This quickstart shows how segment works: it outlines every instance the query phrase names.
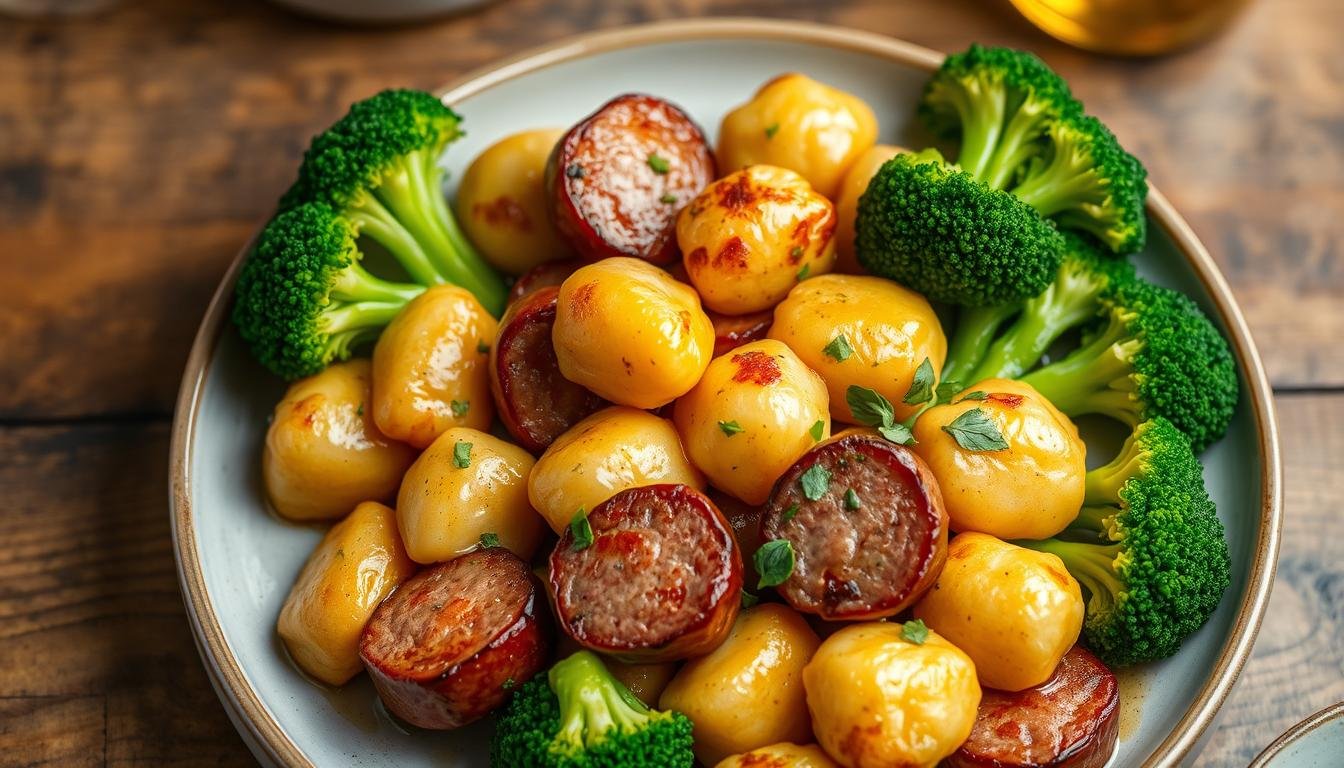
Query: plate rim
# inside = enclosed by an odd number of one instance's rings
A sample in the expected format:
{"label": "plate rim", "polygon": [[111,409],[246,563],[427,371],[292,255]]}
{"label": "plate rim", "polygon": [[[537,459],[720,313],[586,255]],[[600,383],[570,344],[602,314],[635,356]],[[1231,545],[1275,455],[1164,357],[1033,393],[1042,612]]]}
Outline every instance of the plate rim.
{"label": "plate rim", "polygon": [[[1246,593],[1210,675],[1189,708],[1142,766],[1176,766],[1200,743],[1248,659],[1265,612],[1274,579],[1282,525],[1282,469],[1275,410],[1267,375],[1245,320],[1227,282],[1201,241],[1164,195],[1151,185],[1146,213],[1164,229],[1195,272],[1229,334],[1232,350],[1245,377],[1261,462],[1261,489],[1259,527]],[[179,584],[197,648],[229,717],[259,759],[270,764],[317,768],[282,727],[255,690],[226,638],[205,584],[192,518],[190,472],[201,396],[215,350],[227,322],[232,290],[250,239],[233,259],[212,296],[189,353],[175,407],[170,446],[170,517]],[[657,44],[731,38],[794,42],[865,53],[932,72],[945,54],[892,37],[865,31],[810,22],[741,17],[656,22],[584,33],[532,48],[472,70],[436,92],[450,104],[520,76],[564,62],[614,51]]]}
{"label": "plate rim", "polygon": [[1320,727],[1344,718],[1344,701],[1327,706],[1315,712],[1292,726],[1272,742],[1249,764],[1247,768],[1268,768],[1273,760],[1288,748],[1302,740]]}

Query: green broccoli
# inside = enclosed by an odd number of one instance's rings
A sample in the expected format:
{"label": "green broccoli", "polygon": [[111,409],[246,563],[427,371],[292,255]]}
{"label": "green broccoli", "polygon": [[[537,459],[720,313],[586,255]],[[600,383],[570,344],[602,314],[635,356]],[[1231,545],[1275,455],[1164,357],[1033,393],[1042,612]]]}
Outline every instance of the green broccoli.
{"label": "green broccoli", "polygon": [[424,285],[396,283],[375,277],[361,266],[362,254],[357,244],[358,226],[323,203],[304,203],[278,214],[263,229],[242,268],[235,290],[234,322],[256,358],[280,377],[295,378],[318,372],[333,360],[347,358],[354,346],[375,339],[387,323],[412,299],[426,289]]}
{"label": "green broccoli", "polygon": [[1022,165],[1048,148],[1042,140],[1051,126],[1063,117],[1080,113],[1081,105],[1073,98],[1066,82],[1035,55],[1013,49],[972,44],[965,52],[949,55],[926,85],[918,108],[921,119],[937,136],[960,139],[958,166],[993,189],[1003,189],[1017,176]]}
{"label": "green broccoli", "polygon": [[1148,190],[1145,168],[1120,146],[1112,132],[1095,117],[1075,114],[1065,116],[1050,125],[1048,131],[1050,149],[1047,155],[1033,157],[1012,193],[1064,228],[1084,231],[1096,237],[1116,254],[1129,254],[1141,249],[1147,236],[1144,206]]}
{"label": "green broccoli", "polygon": [[1083,345],[1062,359],[1020,377],[1067,415],[1103,414],[1134,426],[1155,416],[1165,417],[1187,436],[1197,453],[1225,434],[1237,400],[1239,386],[1235,364],[1227,344],[1218,330],[1190,299],[1177,292],[1135,278],[1101,299],[1101,325],[1084,336]]}
{"label": "green broccoli", "polygon": [[346,115],[313,139],[300,167],[297,180],[280,202],[282,211],[304,202],[325,202],[349,220],[360,235],[369,237],[395,256],[413,280],[425,286],[452,282],[472,292],[487,310],[498,317],[508,295],[503,280],[474,250],[448,208],[442,189],[443,170],[437,164],[446,146],[461,136],[459,116],[430,93],[411,90],[387,90],[352,105]]}
{"label": "green broccoli", "polygon": [[[1064,258],[1055,278],[1043,292],[1026,300],[990,307],[963,307],[958,326],[950,341],[948,362],[943,379],[970,382],[993,378],[1014,378],[1033,367],[1063,334],[1095,318],[1101,310],[1101,301],[1137,278],[1129,261],[1106,257],[1082,237],[1065,232]],[[1015,318],[1011,324],[1003,327],[1008,318]]]}
{"label": "green broccoli", "polygon": [[1137,426],[1114,461],[1087,473],[1084,505],[1077,519],[1056,538],[1040,541],[1017,541],[1019,545],[1059,556],[1070,572],[1088,592],[1083,637],[1103,661],[1119,666],[1161,659],[1176,653],[1184,639],[1203,625],[1213,613],[1230,582],[1230,558],[1224,530],[1204,486],[1200,466],[1184,435],[1167,421],[1156,417]]}
{"label": "green broccoli", "polygon": [[520,686],[498,719],[491,751],[491,765],[513,768],[690,768],[694,763],[691,720],[679,713],[650,710],[610,674],[600,659],[589,651],[580,651],[554,665],[545,679],[539,676]]}
{"label": "green broccoli", "polygon": [[1059,266],[1063,241],[1056,228],[1029,206],[1005,192],[995,190],[945,162],[935,149],[897,156],[878,170],[859,201],[856,222],[856,250],[861,264],[872,273],[892,278],[935,300],[975,306],[995,305],[1039,294],[1049,283]]}

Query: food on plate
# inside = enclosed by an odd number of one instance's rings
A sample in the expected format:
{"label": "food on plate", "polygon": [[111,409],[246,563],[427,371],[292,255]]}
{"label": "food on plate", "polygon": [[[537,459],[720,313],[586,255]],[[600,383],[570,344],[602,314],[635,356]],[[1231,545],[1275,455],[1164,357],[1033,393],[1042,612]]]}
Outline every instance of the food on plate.
{"label": "food on plate", "polygon": [[614,678],[596,655],[581,650],[555,664],[547,674],[521,684],[498,719],[491,747],[491,766],[531,766],[537,768],[597,768],[601,766],[621,766],[625,768],[691,768],[694,762],[690,721],[681,713],[650,709]]}
{"label": "food on plate", "polygon": [[950,540],[946,565],[934,585],[914,607],[914,616],[966,653],[974,662],[981,686],[1016,692],[1039,685],[1050,678],[1060,660],[1077,640],[1083,623],[1084,605],[1079,585],[1056,556],[1015,546],[983,533],[963,532]]}
{"label": "food on plate", "polygon": [[[449,211],[438,156],[460,133],[457,115],[429,94],[391,90],[360,103],[319,138],[240,271],[233,320],[258,361],[294,383],[276,408],[261,459],[265,489],[279,515],[295,521],[338,520],[311,555],[277,618],[277,631],[297,665],[319,682],[340,685],[365,668],[390,713],[419,728],[456,729],[497,710],[492,764],[536,768],[766,768],[1102,766],[1116,749],[1116,667],[1166,658],[1212,615],[1230,582],[1230,553],[1196,455],[1226,432],[1238,395],[1237,365],[1217,328],[1188,297],[1144,281],[1124,256],[1144,245],[1146,173],[1040,60],[1024,52],[971,46],[933,74],[918,106],[922,120],[955,154],[877,144],[877,116],[857,97],[794,73],[775,78],[723,119],[717,164],[698,125],[681,109],[653,95],[621,94],[565,132],[526,129],[492,143],[468,165]],[[1091,471],[1074,418],[1091,413],[1117,420],[1132,430],[1118,456]]]}
{"label": "food on plate", "polygon": [[1085,337],[1085,343],[1065,357],[1020,377],[1071,417],[1098,412],[1133,427],[1155,416],[1167,419],[1189,438],[1195,451],[1201,451],[1226,433],[1238,396],[1237,367],[1224,337],[1191,299],[1175,291],[1138,280],[1126,284],[1117,294],[1102,301],[1101,324]]}
{"label": "food on plate", "polygon": [[724,117],[720,128],[717,154],[720,168],[726,173],[757,164],[768,164],[790,169],[800,174],[822,195],[835,200],[844,173],[855,159],[875,143],[877,136],[877,119],[869,106],[856,96],[798,73],[789,73],[774,78],[764,84],[751,99]]}
{"label": "food on plate", "polygon": [[499,417],[510,434],[520,445],[533,452],[543,452],[556,438],[585,417],[606,405],[606,401],[582,386],[568,380],[561,373],[552,340],[559,288],[553,285],[539,288],[512,303],[500,321],[498,333],[490,352],[490,376],[491,390]]}
{"label": "food on plate", "polygon": [[543,262],[528,270],[517,278],[510,290],[509,297],[509,304],[518,302],[533,291],[552,286],[559,287],[569,275],[583,265],[582,261],[576,258],[568,258],[559,260]]}
{"label": "food on plate", "polygon": [[384,436],[373,423],[370,390],[371,374],[368,360],[354,360],[332,366],[313,376],[294,382],[274,409],[262,451],[262,476],[267,498],[276,512],[287,519],[305,521],[337,518],[346,515],[361,501],[390,501],[394,496],[404,473],[416,456],[410,447]]}
{"label": "food on plate", "polygon": [[719,763],[713,768],[840,768],[821,748],[814,744],[801,745],[785,742],[752,750],[746,753],[730,756]]}
{"label": "food on plate", "polygon": [[690,460],[707,476],[711,484],[753,506],[765,502],[776,479],[809,448],[830,435],[829,400],[825,383],[781,342],[767,339],[742,346],[712,361],[697,385],[676,401],[672,417]]}
{"label": "food on plate", "polygon": [[381,600],[414,572],[414,566],[403,550],[397,534],[393,511],[380,503],[366,502],[358,505],[346,518],[332,527],[313,550],[286,598],[277,623],[277,631],[291,658],[305,673],[328,685],[342,685],[360,672],[359,642],[364,626]]}
{"label": "food on plate", "polygon": [[701,129],[685,112],[664,99],[642,94],[624,94],[613,99],[569,130],[558,142],[548,162],[546,181],[551,198],[552,218],[558,231],[582,258],[593,261],[620,255],[666,265],[678,257],[673,229],[677,211],[717,176],[714,159]]}
{"label": "food on plate", "polygon": [[566,530],[579,509],[591,510],[620,491],[640,486],[668,483],[685,485],[701,490],[706,489],[704,479],[687,458],[675,428],[669,421],[648,412],[621,406],[612,406],[599,411],[581,421],[554,441],[538,460],[528,478],[528,492],[531,503],[557,534]]}
{"label": "food on plate", "polygon": [[859,155],[844,175],[835,203],[836,218],[837,222],[835,231],[836,259],[834,271],[843,274],[863,274],[864,270],[859,264],[855,247],[855,223],[859,198],[867,188],[872,178],[880,167],[899,154],[910,151],[904,148],[890,145],[878,144]]}
{"label": "food on plate", "polygon": [[632,661],[669,661],[707,653],[719,645],[728,633],[739,610],[742,584],[742,561],[729,525],[707,496],[687,485],[659,484],[623,490],[590,510],[579,509],[555,546],[549,560],[549,583],[560,625],[569,636],[587,648]]}
{"label": "food on plate", "polygon": [[681,209],[676,226],[677,241],[688,276],[708,308],[731,316],[769,309],[783,299],[794,285],[808,277],[830,272],[836,255],[833,237],[836,219],[832,203],[813,189],[803,177],[793,171],[769,165],[751,165],[715,181]]}
{"label": "food on plate", "polygon": [[801,673],[821,642],[802,617],[787,606],[770,602],[743,611],[722,644],[708,654],[688,661],[668,684],[659,701],[661,708],[683,712],[694,724],[695,754],[703,765],[712,765],[732,754],[787,741],[806,743],[812,738]]}
{"label": "food on plate", "polygon": [[633,258],[611,258],[583,267],[571,275],[560,287],[552,338],[562,375],[612,402],[642,408],[658,408],[686,392],[698,381],[710,361],[714,346],[714,331],[695,291],[655,266]]}
{"label": "food on plate", "polygon": [[921,295],[883,278],[845,275],[825,275],[799,283],[777,307],[768,336],[786,344],[827,383],[833,419],[857,424],[846,397],[850,385],[874,389],[893,403],[898,420],[913,415],[920,405],[904,402],[920,368],[928,364],[935,371],[942,366],[946,351],[945,337],[931,305]]}
{"label": "food on plate", "polygon": [[1185,436],[1168,422],[1157,417],[1136,427],[1114,460],[1087,473],[1084,506],[1066,532],[1068,538],[1016,542],[1023,546],[1056,555],[1089,593],[1083,635],[1088,646],[1107,664],[1122,666],[1169,657],[1178,650],[1182,641],[1206,622],[1216,608],[1230,582],[1230,556],[1224,530],[1204,486],[1201,467]]}
{"label": "food on plate", "polygon": [[934,475],[919,457],[909,449],[866,430],[849,430],[809,450],[780,478],[764,509],[761,525],[764,542],[755,559],[762,586],[775,586],[794,609],[830,620],[874,619],[893,615],[912,605],[935,581],[947,554],[948,520]]}
{"label": "food on plate", "polygon": [[[506,293],[502,279],[482,260],[460,231],[443,198],[438,160],[445,147],[460,136],[459,116],[429,93],[392,89],[352,105],[350,113],[313,139],[299,170],[297,181],[280,201],[281,212],[267,224],[245,262],[237,284],[233,321],[258,360],[285,379],[314,374],[333,360],[347,358],[357,346],[373,340],[404,304],[428,286],[450,283],[469,289],[492,315],[502,312]],[[412,282],[403,284],[373,275],[361,265],[365,237],[391,256]]]}
{"label": "food on plate", "polygon": [[711,321],[715,332],[714,357],[718,357],[737,347],[765,338],[773,319],[773,309],[741,315],[725,315],[711,311],[705,312]]}
{"label": "food on plate", "polygon": [[937,633],[913,622],[871,622],[849,625],[824,640],[802,673],[815,739],[844,768],[888,768],[892,766],[932,766],[955,751],[971,731],[982,695],[972,660]]}
{"label": "food on plate", "polygon": [[[1024,538],[1043,539],[1059,533],[1073,521],[1083,500],[1086,449],[1073,423],[1031,387],[1018,381],[991,379],[975,383],[953,396],[949,402],[931,407],[915,421],[913,450],[925,461],[938,481],[953,530],[976,531],[1004,539]],[[996,440],[986,443],[985,430],[993,432]]]}
{"label": "food on plate", "polygon": [[470,292],[455,286],[434,286],[412,300],[388,325],[373,349],[373,418],[384,434],[422,449],[453,426],[487,430],[495,417],[489,382],[489,348],[496,335],[497,323]]}
{"label": "food on plate", "polygon": [[524,560],[536,554],[546,523],[533,509],[527,496],[527,480],[534,463],[532,456],[519,447],[487,433],[467,428],[452,428],[435,440],[407,471],[397,498],[397,523],[408,554],[414,561],[425,564],[449,560],[486,544],[505,547]]}
{"label": "food on plate", "polygon": [[361,659],[387,709],[409,724],[428,729],[454,729],[475,721],[504,702],[518,682],[528,680],[545,666],[551,646],[552,632],[544,595],[524,562],[502,547],[489,547],[425,569],[409,579],[380,604],[365,627],[359,646]]}
{"label": "food on plate", "polygon": [[1122,148],[1106,126],[1086,114],[1063,80],[1033,54],[1006,48],[973,45],[966,51],[948,56],[926,86],[919,108],[920,117],[935,134],[961,141],[957,165],[993,189],[1008,189],[1062,227],[1090,232],[1117,253],[1131,253],[1141,248],[1145,235],[1144,202],[1147,194],[1146,173],[1142,165]]}
{"label": "food on plate", "polygon": [[549,199],[545,182],[546,165],[552,150],[563,133],[562,129],[535,129],[512,134],[489,146],[471,162],[461,177],[455,204],[456,215],[465,233],[490,265],[506,274],[520,275],[542,263],[567,257],[573,253],[549,222]]}
{"label": "food on plate", "polygon": [[942,374],[943,380],[969,382],[992,378],[1013,378],[1034,367],[1051,347],[1067,332],[1094,320],[1103,310],[1102,302],[1112,297],[1136,279],[1133,265],[1126,260],[1107,257],[1082,237],[1066,232],[1063,236],[1065,246],[1060,267],[1052,282],[1038,296],[984,307],[964,307],[960,310],[955,332],[949,337],[949,350]]}
{"label": "food on plate", "polygon": [[1051,678],[1040,685],[1016,693],[984,689],[976,721],[967,740],[942,764],[948,768],[1104,768],[1114,752],[1118,738],[1119,692],[1115,675],[1081,646],[1074,646],[1062,659]]}

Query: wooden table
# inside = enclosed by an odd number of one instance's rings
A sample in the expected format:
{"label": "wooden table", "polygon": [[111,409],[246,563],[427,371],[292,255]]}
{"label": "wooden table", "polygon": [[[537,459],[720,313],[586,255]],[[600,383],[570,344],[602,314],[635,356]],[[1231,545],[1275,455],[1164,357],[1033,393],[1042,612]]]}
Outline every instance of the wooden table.
{"label": "wooden table", "polygon": [[483,11],[424,25],[362,30],[299,19],[262,2],[125,0],[110,13],[67,23],[0,20],[0,476],[0,765],[245,765],[253,762],[212,694],[192,643],[175,579],[167,515],[167,438],[176,386],[196,324],[223,270],[289,180],[306,139],[355,100],[390,84],[432,88],[497,57],[583,30],[674,16],[776,14],[875,30],[948,51],[975,40],[1031,47],[1051,62],[1148,165],[1153,179],[1188,217],[1230,279],[1259,343],[1276,389],[1286,465],[1286,524],[1276,586],[1258,645],[1199,764],[1240,766],[1292,722],[1344,696],[1344,335],[1344,60],[1337,47],[1344,6],[1332,0],[1259,0],[1227,35],[1198,50],[1155,61],[1105,60],[1070,50],[1036,32],[998,1],[600,0],[505,0]]}

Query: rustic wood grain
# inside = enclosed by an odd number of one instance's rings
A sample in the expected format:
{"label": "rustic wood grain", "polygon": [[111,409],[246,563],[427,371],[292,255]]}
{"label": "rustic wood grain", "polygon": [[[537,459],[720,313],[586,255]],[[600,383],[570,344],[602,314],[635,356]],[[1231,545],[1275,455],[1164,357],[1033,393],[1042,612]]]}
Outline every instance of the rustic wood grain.
{"label": "rustic wood grain", "polygon": [[298,18],[263,2],[124,0],[108,13],[67,22],[0,20],[0,382],[0,542],[0,765],[251,765],[252,761],[215,699],[195,652],[176,586],[166,512],[167,417],[194,328],[222,271],[289,180],[306,138],[355,100],[390,84],[432,88],[495,58],[588,29],[700,15],[769,15],[854,26],[950,51],[974,40],[1030,47],[1045,56],[1147,164],[1153,179],[1187,216],[1230,278],[1279,388],[1322,392],[1280,396],[1286,466],[1287,518],[1279,576],[1259,644],[1198,766],[1242,765],[1287,726],[1344,694],[1344,444],[1343,259],[1339,251],[1344,228],[1344,58],[1337,55],[1344,5],[1330,0],[1258,0],[1224,37],[1195,50],[1151,62],[1100,58],[1069,50],[1038,33],[1001,2],[978,0],[502,0],[480,11],[420,25],[361,29]]}
{"label": "rustic wood grain", "polygon": [[68,22],[7,21],[0,33],[0,284],[8,288],[0,313],[0,419],[168,412],[195,324],[219,275],[288,181],[307,137],[341,113],[350,101],[392,84],[431,88],[491,59],[583,30],[657,19],[711,14],[776,15],[862,27],[948,50],[975,40],[1029,46],[1048,58],[1149,165],[1153,178],[1188,216],[1230,276],[1278,384],[1296,387],[1344,386],[1344,356],[1334,352],[1344,324],[1336,299],[1344,293],[1344,262],[1338,251],[1344,224],[1344,128],[1337,106],[1344,98],[1344,65],[1334,33],[1344,24],[1344,5],[1326,0],[1258,1],[1225,37],[1194,51],[1155,61],[1103,59],[1069,50],[1037,32],[999,3],[863,0],[830,3],[762,0],[691,0],[608,3],[601,0],[504,0],[477,12],[428,24],[364,30],[301,19],[262,3],[126,1],[105,15]]}

